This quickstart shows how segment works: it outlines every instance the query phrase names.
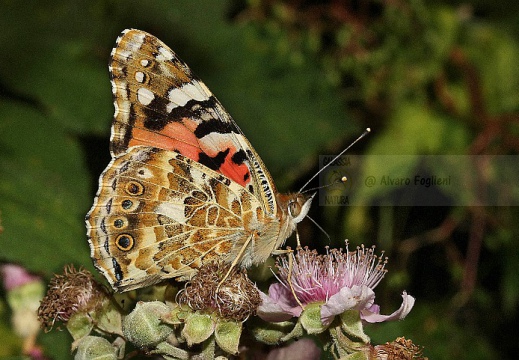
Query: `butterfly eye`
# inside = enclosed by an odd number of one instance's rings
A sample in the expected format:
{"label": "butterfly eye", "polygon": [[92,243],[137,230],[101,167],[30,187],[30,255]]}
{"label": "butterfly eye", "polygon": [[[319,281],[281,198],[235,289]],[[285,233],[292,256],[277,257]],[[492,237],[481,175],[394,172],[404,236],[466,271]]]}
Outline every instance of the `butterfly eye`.
{"label": "butterfly eye", "polygon": [[122,251],[130,251],[134,244],[134,240],[132,236],[128,234],[120,234],[122,235],[118,235],[115,241],[115,243],[118,249]]}
{"label": "butterfly eye", "polygon": [[144,192],[144,186],[140,183],[136,181],[131,181],[127,183],[125,187],[125,190],[128,194],[136,196],[142,195]]}
{"label": "butterfly eye", "polygon": [[301,207],[299,203],[295,200],[290,202],[289,201],[288,208],[290,216],[294,218],[298,216],[299,215],[301,211]]}

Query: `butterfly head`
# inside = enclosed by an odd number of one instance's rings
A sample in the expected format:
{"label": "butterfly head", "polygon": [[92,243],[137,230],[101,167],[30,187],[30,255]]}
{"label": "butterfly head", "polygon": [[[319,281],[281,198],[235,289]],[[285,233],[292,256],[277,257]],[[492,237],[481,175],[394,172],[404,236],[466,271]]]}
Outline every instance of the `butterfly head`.
{"label": "butterfly head", "polygon": [[290,194],[287,203],[287,209],[289,217],[295,225],[300,222],[307,216],[309,211],[312,201],[316,193],[309,195],[300,193]]}

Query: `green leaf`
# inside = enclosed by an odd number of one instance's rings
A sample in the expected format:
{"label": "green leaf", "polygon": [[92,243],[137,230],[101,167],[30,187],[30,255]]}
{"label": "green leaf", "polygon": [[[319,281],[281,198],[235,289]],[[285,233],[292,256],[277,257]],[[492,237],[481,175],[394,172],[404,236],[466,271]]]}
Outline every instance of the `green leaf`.
{"label": "green leaf", "polygon": [[38,342],[43,348],[46,356],[54,360],[71,360],[71,347],[72,339],[70,335],[67,331],[60,331],[55,329],[48,333],[43,333],[38,337]]}
{"label": "green leaf", "polygon": [[102,29],[94,25],[99,21],[99,16],[96,12],[100,4],[96,6],[85,2],[58,0],[51,4],[34,1],[24,2],[8,2],[0,15],[0,21],[4,26],[0,41],[5,55],[0,60],[0,76],[3,85],[12,93],[37,104],[49,116],[58,121],[67,129],[78,131],[102,131],[112,115],[110,86],[108,80],[107,61],[109,52],[114,40],[99,36]]}
{"label": "green leaf", "polygon": [[90,264],[85,238],[83,221],[88,197],[88,175],[82,161],[82,152],[74,139],[65,133],[61,127],[33,109],[12,103],[1,102],[0,107],[0,132],[2,136],[0,140],[1,155],[0,160],[0,208],[4,230],[1,238],[2,244],[1,258],[5,261],[18,262],[33,270],[51,269],[56,270],[65,263],[74,262],[81,264]]}
{"label": "green leaf", "polygon": [[347,310],[340,315],[340,319],[341,327],[345,334],[353,341],[357,341],[359,340],[365,344],[369,344],[370,340],[368,336],[364,332],[363,326],[362,322],[360,318],[360,312],[357,310]]}

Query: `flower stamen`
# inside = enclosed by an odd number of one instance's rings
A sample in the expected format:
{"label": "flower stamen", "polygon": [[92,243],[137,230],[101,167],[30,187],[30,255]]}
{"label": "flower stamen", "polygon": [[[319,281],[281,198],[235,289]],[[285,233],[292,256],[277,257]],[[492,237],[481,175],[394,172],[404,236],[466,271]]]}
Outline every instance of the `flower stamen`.
{"label": "flower stamen", "polygon": [[[297,297],[304,304],[317,301],[326,302],[332,296],[339,292],[341,288],[346,287],[360,286],[364,285],[373,289],[380,283],[387,271],[385,267],[388,261],[383,251],[379,257],[375,253],[375,247],[367,248],[362,245],[357,247],[356,251],[349,252],[346,243],[346,250],[326,248],[326,254],[320,255],[314,250],[310,250],[306,247],[295,252],[291,273],[291,282]],[[279,271],[277,278],[285,287],[289,288],[288,277],[290,269],[289,260],[285,257],[279,257],[276,264]]]}

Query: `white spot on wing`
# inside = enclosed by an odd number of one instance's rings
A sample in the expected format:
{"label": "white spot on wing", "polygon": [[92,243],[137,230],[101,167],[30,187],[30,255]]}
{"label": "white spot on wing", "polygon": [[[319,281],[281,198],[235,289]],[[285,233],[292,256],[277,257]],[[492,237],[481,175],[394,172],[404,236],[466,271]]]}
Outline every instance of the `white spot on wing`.
{"label": "white spot on wing", "polygon": [[138,100],[141,104],[146,106],[150,104],[154,99],[155,97],[153,93],[149,89],[143,88],[139,88],[137,91],[137,96]]}
{"label": "white spot on wing", "polygon": [[144,41],[145,35],[145,34],[141,32],[137,32],[134,34],[134,38],[133,36],[132,41],[128,42],[128,48],[132,51],[136,51],[140,49]]}
{"label": "white spot on wing", "polygon": [[195,184],[201,184],[205,183],[204,177],[202,172],[197,169],[191,169],[190,175],[191,175]]}
{"label": "white spot on wing", "polygon": [[121,48],[116,48],[114,52],[114,53],[113,57],[118,56],[122,58],[124,60],[129,60],[127,59],[131,56],[132,52],[125,50],[119,49]]}
{"label": "white spot on wing", "polygon": [[142,83],[144,82],[144,79],[145,77],[143,72],[137,71],[135,74],[135,78],[137,82]]}
{"label": "white spot on wing", "polygon": [[150,156],[149,152],[142,150],[136,150],[134,151],[133,160],[136,162],[144,162],[149,161]]}
{"label": "white spot on wing", "polygon": [[179,203],[164,202],[157,206],[158,207],[154,211],[158,214],[166,216],[180,223],[185,224],[187,220],[184,215],[184,204]]}
{"label": "white spot on wing", "polygon": [[[232,141],[233,146],[238,149],[242,148],[239,143],[235,142],[235,139],[229,137],[229,134],[222,134],[215,132],[213,132],[206,135],[200,140],[204,142],[205,148],[203,149],[210,153],[218,153],[220,150],[220,144],[228,144]],[[234,135],[239,136],[238,133]]]}
{"label": "white spot on wing", "polygon": [[185,83],[182,87],[174,88],[170,89],[168,93],[168,98],[170,102],[167,106],[167,111],[171,112],[174,108],[184,106],[186,105],[188,101],[193,100],[201,101],[208,100],[210,92],[209,93],[204,91],[206,88],[202,87],[198,81],[194,80],[190,83]]}
{"label": "white spot on wing", "polygon": [[168,50],[163,47],[159,47],[158,49],[159,53],[157,56],[157,60],[161,61],[168,60],[172,60],[173,58],[174,57],[172,52]]}
{"label": "white spot on wing", "polygon": [[200,82],[194,80],[190,83],[186,83],[188,84],[183,85],[181,89],[192,98],[199,101],[203,100],[207,100],[211,93],[207,90],[207,93],[202,87]]}
{"label": "white spot on wing", "polygon": [[145,67],[149,65],[149,60],[145,59],[142,59],[140,62],[141,66]]}

